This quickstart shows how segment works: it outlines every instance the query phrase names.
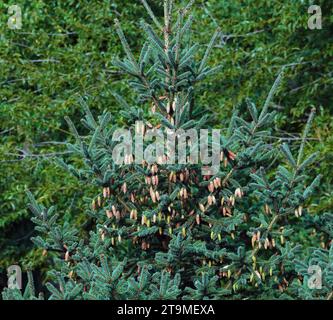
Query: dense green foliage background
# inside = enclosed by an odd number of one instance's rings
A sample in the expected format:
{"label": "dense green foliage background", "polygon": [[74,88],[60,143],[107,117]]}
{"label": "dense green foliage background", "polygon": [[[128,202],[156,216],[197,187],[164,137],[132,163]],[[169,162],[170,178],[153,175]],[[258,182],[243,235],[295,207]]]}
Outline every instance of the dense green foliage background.
{"label": "dense green foliage background", "polygon": [[[80,100],[84,99],[96,115],[107,108],[118,121],[122,121],[118,105],[112,93],[120,91],[130,104],[131,97],[119,73],[111,65],[112,58],[120,54],[121,49],[113,24],[113,18],[119,18],[134,51],[140,39],[138,28],[140,18],[147,15],[139,1],[78,1],[64,0],[60,1],[8,1],[0,3],[0,111],[0,182],[0,273],[4,274],[7,266],[14,263],[42,269],[46,259],[30,242],[33,228],[26,207],[27,201],[25,191],[28,187],[42,204],[56,203],[64,219],[78,226],[84,224],[82,207],[87,190],[82,190],[76,181],[52,163],[52,157],[64,151],[62,143],[69,135],[64,119],[65,114],[78,123],[81,116]],[[277,138],[291,140],[295,147],[311,107],[316,107],[317,113],[307,148],[308,152],[320,151],[320,158],[312,170],[324,174],[320,192],[314,200],[313,215],[332,210],[332,164],[333,139],[331,135],[333,122],[332,118],[333,22],[331,1],[298,1],[250,0],[238,1],[216,0],[204,1],[198,0],[194,8],[195,22],[195,36],[204,44],[218,25],[224,33],[211,57],[212,64],[223,63],[223,71],[213,77],[201,88],[200,97],[207,110],[220,119],[222,127],[235,105],[242,105],[247,97],[263,101],[282,66],[287,66],[285,78],[274,101],[279,114],[277,124],[288,132],[282,130]],[[21,4],[24,24],[21,30],[10,30],[7,26],[7,7],[11,4]],[[323,15],[323,30],[311,30],[307,28],[308,6],[314,3],[321,6]],[[158,1],[149,1],[155,12],[162,14]],[[303,237],[301,228],[297,236]]]}

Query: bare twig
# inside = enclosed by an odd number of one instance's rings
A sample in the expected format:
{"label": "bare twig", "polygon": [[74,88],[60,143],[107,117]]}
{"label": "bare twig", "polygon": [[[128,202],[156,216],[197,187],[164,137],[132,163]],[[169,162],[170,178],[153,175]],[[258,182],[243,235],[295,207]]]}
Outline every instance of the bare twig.
{"label": "bare twig", "polygon": [[14,131],[14,127],[11,128],[7,129],[6,129],[0,132],[0,135],[5,134],[12,131],[13,129]]}
{"label": "bare twig", "polygon": [[11,153],[5,153],[5,155],[10,156],[20,157],[21,159],[21,160],[27,157],[34,158],[52,157],[60,155],[63,155],[72,153],[71,151],[59,152],[50,153],[40,154],[33,154],[26,152],[28,151],[22,150],[18,150],[22,152],[21,154]]}
{"label": "bare twig", "polygon": [[47,62],[56,63],[60,63],[60,61],[52,58],[48,59],[40,59],[30,60],[26,60],[23,62],[32,63],[49,63]]}

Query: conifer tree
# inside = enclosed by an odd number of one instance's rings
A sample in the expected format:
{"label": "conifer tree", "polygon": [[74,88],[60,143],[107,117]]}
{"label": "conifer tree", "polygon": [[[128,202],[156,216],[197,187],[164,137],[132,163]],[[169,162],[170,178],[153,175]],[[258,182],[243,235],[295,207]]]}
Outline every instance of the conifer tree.
{"label": "conifer tree", "polygon": [[[82,166],[60,159],[58,164],[82,181],[82,189],[86,185],[94,185],[97,193],[89,202],[87,209],[88,235],[67,224],[60,226],[57,221],[56,207],[45,208],[28,192],[36,230],[41,234],[31,240],[44,250],[43,254],[52,256],[54,260],[50,274],[52,281],[46,285],[52,299],[240,299],[245,298],[260,299],[304,296],[301,276],[307,262],[302,262],[302,244],[290,240],[294,225],[301,223],[307,213],[306,202],[319,184],[319,176],[308,186],[304,185],[307,167],[315,160],[316,154],[304,159],[303,153],[314,110],[310,114],[296,158],[288,145],[271,142],[275,112],[270,112],[270,104],[283,77],[283,69],[275,81],[264,105],[258,108],[250,99],[246,102],[248,111],[241,114],[236,107],[228,127],[218,138],[221,146],[219,171],[212,173],[203,170],[203,162],[165,163],[170,155],[166,151],[154,164],[126,156],[121,163],[115,161],[114,150],[120,144],[113,139],[118,126],[108,110],[96,118],[83,101],[85,115],[82,121],[87,131],[80,134],[72,120],[66,119],[75,139],[75,143],[68,143],[69,150],[84,161]],[[173,0],[164,0],[164,22],[157,18],[146,1],[142,1],[153,23],[141,22],[146,40],[138,57],[132,51],[123,32],[119,20],[114,21],[126,57],[113,61],[115,65],[131,78],[130,84],[138,95],[138,105],[132,108],[124,98],[114,94],[123,107],[123,117],[133,136],[140,133],[144,136],[143,147],[148,147],[157,129],[166,134],[172,130],[197,130],[219,126],[205,111],[204,106],[197,104],[196,89],[202,80],[216,72],[221,72],[221,66],[208,66],[208,59],[220,31],[216,31],[203,51],[199,45],[191,40],[192,17],[190,11],[194,1],[177,11]],[[23,298],[18,290],[4,291],[4,298]],[[24,299],[37,299],[29,278],[29,288]],[[185,147],[186,160],[190,160],[191,151],[198,146],[198,142]],[[213,142],[209,152],[214,152]]]}

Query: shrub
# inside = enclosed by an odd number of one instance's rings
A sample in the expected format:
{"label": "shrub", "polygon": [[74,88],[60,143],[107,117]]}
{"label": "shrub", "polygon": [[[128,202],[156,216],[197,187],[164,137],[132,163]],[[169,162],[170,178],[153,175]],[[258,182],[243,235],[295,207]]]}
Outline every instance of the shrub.
{"label": "shrub", "polygon": [[[60,226],[55,207],[46,208],[37,202],[29,192],[30,204],[36,229],[42,235],[33,238],[34,243],[43,249],[43,254],[55,257],[50,273],[53,280],[46,285],[52,299],[165,299],[278,298],[303,296],[300,287],[305,272],[300,266],[306,254],[301,244],[292,240],[293,227],[299,225],[306,226],[303,217],[308,215],[305,204],[319,183],[319,175],[307,185],[303,182],[308,178],[307,167],[316,159],[316,153],[304,158],[305,141],[314,115],[314,109],[310,113],[297,156],[292,155],[288,144],[275,143],[272,137],[276,112],[269,112],[274,94],[283,76],[283,69],[273,85],[262,108],[258,108],[252,100],[247,100],[248,114],[240,116],[236,107],[224,133],[210,139],[211,145],[208,151],[219,160],[218,170],[203,170],[203,162],[191,163],[188,158],[200,143],[194,140],[176,153],[185,152],[185,163],[165,163],[173,154],[166,150],[159,158],[157,144],[149,144],[151,139],[158,136],[157,129],[165,135],[176,130],[200,130],[214,123],[196,97],[197,83],[220,70],[220,66],[212,67],[207,66],[208,58],[220,31],[216,30],[200,60],[196,59],[198,46],[190,41],[192,17],[189,13],[193,1],[177,12],[173,12],[172,1],[164,1],[164,26],[154,15],[147,3],[143,1],[156,28],[142,21],[146,39],[138,60],[134,57],[119,22],[114,22],[126,55],[124,60],[115,59],[114,64],[132,77],[131,85],[138,96],[138,104],[152,107],[149,115],[138,108],[131,108],[123,98],[117,98],[125,107],[122,114],[132,134],[143,134],[146,153],[152,152],[150,160],[142,160],[119,152],[119,147],[131,146],[129,132],[122,136],[122,145],[116,142],[119,127],[108,110],[96,119],[86,105],[83,124],[87,131],[82,134],[68,117],[68,124],[77,142],[68,144],[68,149],[82,159],[82,166],[59,159],[58,164],[78,178],[81,186],[93,186],[97,192],[86,211],[88,221],[86,230],[80,230],[68,223]],[[22,298],[19,291],[6,289],[3,298]],[[31,279],[24,298],[36,298]],[[286,164],[275,164],[280,149],[286,160]]]}

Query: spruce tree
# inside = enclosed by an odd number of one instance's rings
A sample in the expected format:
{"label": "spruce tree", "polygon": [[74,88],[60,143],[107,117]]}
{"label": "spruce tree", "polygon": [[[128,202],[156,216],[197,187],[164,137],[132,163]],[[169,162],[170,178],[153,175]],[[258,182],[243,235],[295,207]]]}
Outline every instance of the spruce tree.
{"label": "spruce tree", "polygon": [[[235,109],[227,127],[218,138],[222,148],[218,155],[220,163],[218,172],[202,171],[204,164],[188,161],[196,144],[185,146],[186,163],[166,164],[167,152],[154,163],[139,162],[133,157],[125,157],[122,163],[115,161],[114,150],[120,144],[113,137],[119,127],[108,110],[96,118],[83,100],[85,115],[82,121],[86,131],[80,134],[73,122],[67,118],[75,143],[68,142],[68,148],[81,162],[59,159],[58,164],[80,180],[82,188],[93,185],[97,194],[87,201],[87,223],[84,230],[77,230],[68,224],[58,225],[56,207],[46,208],[39,204],[29,191],[30,207],[38,236],[33,238],[34,243],[54,259],[50,276],[52,280],[46,286],[52,299],[261,299],[306,296],[301,289],[306,262],[302,262],[302,244],[291,241],[294,226],[301,223],[307,213],[306,203],[319,183],[319,176],[308,186],[304,185],[308,167],[315,159],[316,153],[305,159],[303,155],[307,135],[314,116],[314,109],[310,114],[296,158],[289,145],[273,142],[275,112],[270,111],[270,104],[283,77],[282,69],[263,106],[258,108],[250,99],[246,101],[247,111]],[[114,21],[126,57],[113,61],[115,65],[131,78],[130,84],[137,94],[138,104],[132,108],[124,97],[114,94],[122,107],[123,122],[131,131],[132,135],[143,133],[145,149],[158,129],[167,135],[170,130],[210,129],[220,126],[205,111],[196,98],[199,82],[216,72],[222,72],[221,66],[208,66],[209,56],[221,31],[216,31],[204,50],[191,40],[192,17],[190,13],[194,1],[177,11],[173,0],[164,0],[164,22],[157,18],[146,1],[142,1],[152,21],[151,25],[142,20],[141,24],[146,40],[138,57],[132,51],[123,32],[119,20]],[[18,290],[7,289],[2,296],[8,299],[37,299],[30,276],[29,285],[23,297]],[[214,140],[211,136],[210,153],[214,153]]]}

